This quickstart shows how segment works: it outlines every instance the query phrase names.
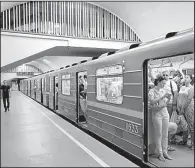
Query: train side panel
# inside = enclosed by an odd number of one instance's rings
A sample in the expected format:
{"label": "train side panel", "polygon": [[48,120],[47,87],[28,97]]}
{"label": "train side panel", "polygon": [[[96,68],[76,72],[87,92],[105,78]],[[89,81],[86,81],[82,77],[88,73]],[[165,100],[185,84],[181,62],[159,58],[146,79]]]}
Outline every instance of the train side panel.
{"label": "train side panel", "polygon": [[70,75],[70,79],[66,79],[69,80],[70,80],[70,95],[68,94],[63,94],[62,91],[62,80],[59,81],[59,101],[58,99],[59,107],[59,113],[64,116],[72,120],[72,121],[76,122],[76,89],[76,78],[75,67],[72,67],[67,70],[62,70],[60,73],[60,79],[61,79],[63,75]]}

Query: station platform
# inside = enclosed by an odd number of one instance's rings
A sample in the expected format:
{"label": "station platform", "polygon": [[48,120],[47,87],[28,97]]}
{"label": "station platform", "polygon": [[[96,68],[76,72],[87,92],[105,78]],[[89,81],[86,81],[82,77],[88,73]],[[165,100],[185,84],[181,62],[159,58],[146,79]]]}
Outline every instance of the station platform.
{"label": "station platform", "polygon": [[52,167],[138,167],[138,166],[95,139],[81,130],[57,115],[25,95],[18,91],[12,91],[10,101],[10,111],[4,112],[3,103],[1,99],[1,167],[43,167],[47,166]]}

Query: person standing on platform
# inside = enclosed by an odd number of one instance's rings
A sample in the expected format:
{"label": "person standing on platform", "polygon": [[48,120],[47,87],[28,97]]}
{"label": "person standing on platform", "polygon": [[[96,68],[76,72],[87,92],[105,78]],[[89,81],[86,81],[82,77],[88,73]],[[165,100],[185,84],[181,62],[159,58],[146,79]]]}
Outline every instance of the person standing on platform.
{"label": "person standing on platform", "polygon": [[[9,100],[10,96],[10,86],[6,84],[8,83],[5,81],[4,80],[2,87],[1,85],[0,89],[2,89],[3,93],[2,91],[3,102],[5,110],[6,113],[7,109],[9,112],[10,102]],[[7,106],[6,104],[7,101]]]}

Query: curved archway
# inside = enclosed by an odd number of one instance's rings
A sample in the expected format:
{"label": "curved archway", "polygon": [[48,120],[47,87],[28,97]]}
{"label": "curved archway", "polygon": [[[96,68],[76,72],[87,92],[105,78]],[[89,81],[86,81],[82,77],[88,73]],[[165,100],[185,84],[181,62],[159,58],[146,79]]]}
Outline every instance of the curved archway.
{"label": "curved archway", "polygon": [[90,38],[125,41],[140,42],[141,41],[134,31],[124,22],[119,18],[105,9],[91,3],[85,2],[69,2],[65,1],[61,2],[54,1],[56,2],[48,1],[46,2],[34,1],[19,4],[11,8],[1,12],[1,28],[4,30],[43,34],[53,35],[57,35],[69,37]]}

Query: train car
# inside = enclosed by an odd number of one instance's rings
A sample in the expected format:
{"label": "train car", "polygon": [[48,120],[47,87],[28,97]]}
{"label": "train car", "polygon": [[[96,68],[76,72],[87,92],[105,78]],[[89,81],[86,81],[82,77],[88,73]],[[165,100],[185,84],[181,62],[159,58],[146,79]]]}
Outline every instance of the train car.
{"label": "train car", "polygon": [[[175,66],[184,58],[194,60],[194,29],[190,29],[182,32],[173,32],[147,43],[138,44],[134,44],[124,49],[114,52],[106,53],[98,57],[94,57],[89,60],[84,60],[78,63],[73,64],[56,71],[50,72],[27,79],[22,82],[22,88],[25,88],[27,82],[31,80],[36,80],[39,84],[39,90],[37,87],[37,101],[43,104],[58,113],[68,118],[79,125],[96,134],[109,142],[134,156],[144,163],[150,163],[155,166],[173,166],[177,167],[178,162],[182,156],[178,156],[174,161],[167,163],[160,162],[158,159],[154,159],[149,156],[150,152],[152,126],[151,123],[151,114],[148,102],[149,81],[148,76],[149,66],[159,65],[167,61],[171,66]],[[45,92],[41,91],[43,87],[43,81],[46,81],[47,84]],[[86,94],[81,94],[82,86]],[[189,164],[193,164],[193,160],[189,160]],[[29,95],[24,89],[23,92]],[[162,68],[166,69],[166,65]],[[181,154],[185,155],[185,151]],[[84,77],[88,79],[85,81]],[[45,94],[45,96],[40,95]]]}

